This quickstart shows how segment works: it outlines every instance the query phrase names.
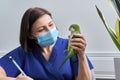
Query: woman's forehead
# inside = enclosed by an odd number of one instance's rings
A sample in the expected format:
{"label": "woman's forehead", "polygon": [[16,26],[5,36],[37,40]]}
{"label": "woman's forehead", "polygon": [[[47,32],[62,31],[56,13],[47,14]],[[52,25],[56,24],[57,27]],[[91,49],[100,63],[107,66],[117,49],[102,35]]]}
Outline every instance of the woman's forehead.
{"label": "woman's forehead", "polygon": [[46,14],[36,20],[33,24],[32,27],[32,31],[33,31],[40,28],[40,27],[44,27],[50,25],[48,24],[54,23],[52,19],[49,15]]}
{"label": "woman's forehead", "polygon": [[38,26],[39,27],[40,26],[44,26],[51,23],[52,22],[53,22],[52,18],[48,15],[43,15],[43,16],[39,18],[33,23],[33,28],[34,26],[37,27]]}

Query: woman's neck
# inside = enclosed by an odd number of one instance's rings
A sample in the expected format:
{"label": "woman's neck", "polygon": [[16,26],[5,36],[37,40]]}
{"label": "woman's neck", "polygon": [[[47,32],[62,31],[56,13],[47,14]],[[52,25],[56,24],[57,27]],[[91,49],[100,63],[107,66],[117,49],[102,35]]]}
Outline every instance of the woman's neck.
{"label": "woman's neck", "polygon": [[51,55],[52,50],[54,45],[50,45],[52,46],[41,47],[41,51],[43,56],[44,56],[47,61],[48,61]]}

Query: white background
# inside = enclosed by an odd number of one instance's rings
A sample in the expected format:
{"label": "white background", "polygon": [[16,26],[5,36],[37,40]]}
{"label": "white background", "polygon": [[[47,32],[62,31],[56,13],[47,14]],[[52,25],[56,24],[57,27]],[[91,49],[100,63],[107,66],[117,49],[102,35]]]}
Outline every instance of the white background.
{"label": "white background", "polygon": [[87,41],[87,45],[86,52],[95,52],[93,53],[100,52],[118,52],[118,51],[111,39],[104,26],[96,11],[95,6],[96,5],[99,7],[104,14],[110,26],[114,28],[115,18],[116,16],[113,10],[108,4],[107,0],[0,0],[0,51],[7,51],[7,52],[19,46],[19,32],[21,20],[22,17],[24,12],[29,8],[32,7],[42,7],[49,10],[53,15],[53,18],[60,32],[60,36],[66,38],[69,34],[68,28],[71,24],[75,23],[79,24],[81,28],[81,32],[84,34]]}

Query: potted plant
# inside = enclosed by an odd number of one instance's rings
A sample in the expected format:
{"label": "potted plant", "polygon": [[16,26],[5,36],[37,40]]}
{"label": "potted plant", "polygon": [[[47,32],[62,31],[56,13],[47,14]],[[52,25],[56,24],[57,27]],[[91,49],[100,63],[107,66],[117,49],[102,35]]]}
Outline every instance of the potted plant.
{"label": "potted plant", "polygon": [[[120,0],[108,0],[108,2],[114,10],[117,15],[116,21],[115,24],[115,29],[113,29],[110,27],[105,19],[105,18],[99,8],[96,6],[97,11],[102,21],[105,26],[105,28],[106,28],[108,32],[111,37],[111,38],[118,49],[120,52]],[[115,66],[114,64],[115,70],[116,80],[120,80],[120,67],[119,69],[120,63],[120,58],[114,58],[114,62]]]}

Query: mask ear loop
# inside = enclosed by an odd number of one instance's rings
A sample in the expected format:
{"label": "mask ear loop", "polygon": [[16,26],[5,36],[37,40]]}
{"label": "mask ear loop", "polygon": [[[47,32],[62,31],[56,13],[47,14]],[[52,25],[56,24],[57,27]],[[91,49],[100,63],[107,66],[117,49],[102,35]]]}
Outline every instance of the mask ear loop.
{"label": "mask ear loop", "polygon": [[[55,22],[54,22],[57,30],[59,31],[59,30]],[[59,34],[58,37],[59,39]]]}

